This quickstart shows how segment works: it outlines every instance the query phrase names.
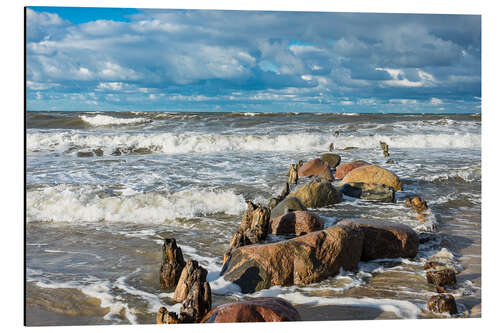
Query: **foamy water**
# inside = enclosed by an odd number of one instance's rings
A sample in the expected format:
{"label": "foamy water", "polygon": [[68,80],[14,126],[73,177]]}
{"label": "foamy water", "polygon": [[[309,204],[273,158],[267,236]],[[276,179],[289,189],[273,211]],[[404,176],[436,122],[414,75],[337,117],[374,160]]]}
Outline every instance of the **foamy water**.
{"label": "foamy water", "polygon": [[[218,304],[250,297],[279,296],[298,306],[346,306],[386,313],[395,318],[419,318],[429,316],[424,305],[435,290],[425,282],[424,262],[433,255],[451,253],[456,266],[468,276],[477,263],[475,248],[480,250],[481,181],[481,119],[470,115],[398,115],[267,113],[156,113],[143,112],[117,113],[30,113],[27,117],[27,172],[26,176],[27,260],[30,304],[40,304],[40,299],[52,294],[51,307],[63,309],[64,303],[54,291],[66,289],[77,291],[86,297],[100,300],[98,309],[110,309],[101,319],[111,323],[153,323],[158,306],[165,306],[171,311],[179,311],[180,305],[172,301],[173,293],[159,289],[158,274],[163,237],[175,237],[186,258],[197,260],[207,269],[214,302]],[[416,258],[383,260],[361,263],[358,272],[346,272],[309,286],[275,287],[248,295],[242,294],[237,286],[219,277],[223,255],[246,207],[246,200],[267,204],[268,200],[281,192],[289,164],[318,157],[328,151],[331,143],[343,161],[363,160],[383,166],[397,174],[403,182],[404,190],[397,193],[395,203],[370,203],[347,197],[338,205],[313,210],[330,226],[344,218],[360,217],[408,224],[418,232],[432,233],[436,238],[422,245]],[[461,279],[455,291],[462,317],[468,313],[467,302],[481,296],[480,278]],[[426,221],[421,224],[403,202],[406,195],[420,195],[428,202],[430,212]],[[380,141],[387,142],[393,164],[387,164],[379,145]],[[266,241],[279,241],[280,237],[271,237]]]}

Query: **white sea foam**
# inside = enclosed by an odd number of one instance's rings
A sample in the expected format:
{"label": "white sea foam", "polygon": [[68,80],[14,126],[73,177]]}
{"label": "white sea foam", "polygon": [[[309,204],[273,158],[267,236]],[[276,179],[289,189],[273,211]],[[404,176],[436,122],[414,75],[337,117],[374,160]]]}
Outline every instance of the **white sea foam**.
{"label": "white sea foam", "polygon": [[299,288],[291,287],[287,288],[279,287],[272,287],[272,288],[253,293],[247,296],[254,297],[280,297],[285,299],[294,304],[309,305],[313,306],[330,305],[369,307],[379,309],[383,311],[392,312],[401,318],[415,319],[422,310],[420,306],[408,301],[397,300],[393,299],[373,298],[364,297],[360,298],[348,297],[324,297],[304,295],[302,292],[298,291]]}
{"label": "white sea foam", "polygon": [[40,221],[65,222],[96,222],[100,221],[146,223],[161,223],[179,218],[190,218],[218,213],[224,213],[230,215],[238,215],[246,209],[244,197],[229,190],[224,191],[187,189],[171,193],[150,192],[124,196],[114,196],[100,197],[98,188],[87,185],[74,186],[68,185],[58,185],[27,191],[27,222]]}
{"label": "white sea foam", "polygon": [[105,115],[101,115],[91,116],[81,115],[80,118],[87,123],[93,126],[99,126],[122,125],[131,125],[151,122],[152,120],[144,118],[118,118],[110,116]]}
{"label": "white sea foam", "polygon": [[251,135],[226,135],[191,133],[187,134],[160,133],[150,134],[125,134],[113,135],[83,134],[69,131],[55,133],[39,132],[27,134],[27,149],[29,153],[48,151],[64,152],[72,148],[96,149],[101,148],[108,156],[117,148],[146,148],[157,153],[173,154],[180,153],[203,153],[241,151],[300,151],[323,150],[328,149],[329,144],[334,140],[336,148],[340,149],[350,146],[362,148],[379,148],[379,142],[384,141],[392,148],[481,148],[481,136],[473,134],[455,135],[448,134],[436,135],[426,135],[422,134],[386,136],[382,135],[366,136],[346,136],[335,138],[328,135],[306,134],[296,134],[269,136]]}

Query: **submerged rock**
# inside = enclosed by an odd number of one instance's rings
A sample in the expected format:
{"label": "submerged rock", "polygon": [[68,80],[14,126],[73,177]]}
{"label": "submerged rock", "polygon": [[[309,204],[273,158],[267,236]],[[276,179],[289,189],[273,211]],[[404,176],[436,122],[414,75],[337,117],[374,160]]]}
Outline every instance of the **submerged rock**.
{"label": "submerged rock", "polygon": [[271,213],[270,218],[273,219],[277,217],[293,211],[307,211],[307,209],[301,201],[296,197],[289,195],[275,207],[271,210]]}
{"label": "submerged rock", "polygon": [[361,260],[366,261],[383,258],[395,258],[399,257],[408,258],[412,258],[416,256],[419,244],[419,238],[416,232],[407,225],[390,222],[380,221],[374,221],[366,219],[344,219],[336,224],[340,226],[347,226],[353,228],[360,228],[364,235],[364,242]]}
{"label": "submerged rock", "polygon": [[353,183],[348,183],[343,185],[340,190],[344,194],[348,196],[359,198],[365,200],[371,201],[390,202],[394,202],[394,188],[381,184],[370,184],[358,182]]}
{"label": "submerged rock", "polygon": [[271,220],[269,227],[269,233],[276,234],[292,234],[301,235],[316,231],[321,230],[322,226],[319,216],[315,214],[305,211],[294,211],[286,214],[275,218]]}
{"label": "submerged rock", "polygon": [[329,167],[332,169],[336,168],[340,163],[341,161],[341,156],[337,154],[326,153],[322,155],[321,155],[320,159],[328,163]]}
{"label": "submerged rock", "polygon": [[386,169],[376,165],[369,165],[367,166],[362,166],[354,169],[347,174],[342,180],[342,184],[354,182],[361,182],[366,183],[381,184],[392,187],[396,191],[402,190],[402,183],[397,175]]}
{"label": "submerged rock", "polygon": [[181,248],[177,247],[175,238],[166,238],[163,245],[162,250],[162,264],[160,270],[160,284],[162,288],[169,290],[173,290],[177,285],[183,269],[185,264]]}
{"label": "submerged rock", "polygon": [[225,280],[230,281],[238,285],[244,293],[250,293],[276,285],[282,286],[301,285],[318,282],[338,273],[341,268],[345,270],[356,270],[363,248],[363,234],[359,228],[353,228],[346,226],[334,226],[327,229],[315,232],[288,240],[275,243],[244,246],[237,249],[233,252],[223,268],[221,274]]}
{"label": "submerged rock", "polygon": [[337,165],[335,176],[336,179],[343,179],[345,175],[349,173],[352,170],[359,167],[364,166],[370,165],[370,164],[366,162],[361,160],[351,162],[347,163],[343,163],[338,166]]}
{"label": "submerged rock", "polygon": [[342,193],[335,188],[330,182],[326,181],[311,181],[297,189],[289,195],[296,197],[303,203],[305,207],[310,208],[315,208],[322,207],[338,203],[342,201]]}
{"label": "submerged rock", "polygon": [[276,297],[270,297],[268,298],[255,298],[250,300],[246,300],[233,303],[223,304],[212,310],[200,321],[203,323],[220,323],[243,322],[272,322],[295,321],[300,321],[301,318],[298,312],[290,303],[283,299]]}
{"label": "submerged rock", "polygon": [[447,312],[453,315],[458,313],[455,299],[452,295],[448,294],[439,294],[431,297],[427,303],[427,310],[437,313],[443,313]]}
{"label": "submerged rock", "polygon": [[328,162],[322,160],[317,158],[306,163],[298,169],[298,177],[307,177],[316,176],[329,181],[333,181],[333,176]]}
{"label": "submerged rock", "polygon": [[410,207],[416,212],[420,214],[421,213],[425,212],[428,208],[426,201],[425,201],[420,197],[407,198],[405,200],[406,205]]}
{"label": "submerged rock", "polygon": [[77,152],[77,157],[93,157],[94,155],[94,153],[92,152]]}

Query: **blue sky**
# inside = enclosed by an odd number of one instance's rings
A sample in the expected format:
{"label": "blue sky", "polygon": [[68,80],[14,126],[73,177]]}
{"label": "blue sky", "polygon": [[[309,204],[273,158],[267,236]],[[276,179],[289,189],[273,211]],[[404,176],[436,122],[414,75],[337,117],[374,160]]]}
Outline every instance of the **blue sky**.
{"label": "blue sky", "polygon": [[227,111],[360,112],[471,112],[476,113],[481,111],[481,17],[472,15],[431,15],[242,11],[156,10],[55,7],[28,7],[26,17],[27,39],[27,110],[168,111]]}

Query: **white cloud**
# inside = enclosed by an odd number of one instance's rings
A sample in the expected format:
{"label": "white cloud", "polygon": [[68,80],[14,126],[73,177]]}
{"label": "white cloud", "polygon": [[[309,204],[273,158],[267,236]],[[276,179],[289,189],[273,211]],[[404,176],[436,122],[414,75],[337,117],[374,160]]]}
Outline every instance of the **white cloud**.
{"label": "white cloud", "polygon": [[433,98],[430,99],[430,104],[433,105],[439,105],[443,104],[443,101],[441,99],[433,97]]}

